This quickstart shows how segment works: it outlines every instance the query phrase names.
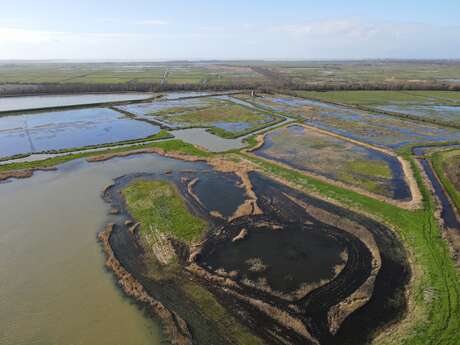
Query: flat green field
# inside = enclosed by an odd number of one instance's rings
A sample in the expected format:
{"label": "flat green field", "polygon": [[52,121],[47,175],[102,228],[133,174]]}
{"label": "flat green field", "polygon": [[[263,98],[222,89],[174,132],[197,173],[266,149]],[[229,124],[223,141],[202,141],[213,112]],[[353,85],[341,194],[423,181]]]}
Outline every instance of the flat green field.
{"label": "flat green field", "polygon": [[[159,83],[163,81],[170,85],[187,84],[219,86],[245,84],[262,85],[269,85],[276,77],[298,85],[306,84],[328,83],[343,84],[363,82],[368,83],[436,83],[441,82],[460,83],[460,63],[452,61],[409,61],[403,62],[362,60],[353,62],[347,61],[229,61],[203,62],[129,62],[95,63],[10,63],[0,64],[0,83],[67,83],[71,82],[86,83],[105,83],[148,82]],[[263,68],[271,75],[265,75],[256,68]]]}

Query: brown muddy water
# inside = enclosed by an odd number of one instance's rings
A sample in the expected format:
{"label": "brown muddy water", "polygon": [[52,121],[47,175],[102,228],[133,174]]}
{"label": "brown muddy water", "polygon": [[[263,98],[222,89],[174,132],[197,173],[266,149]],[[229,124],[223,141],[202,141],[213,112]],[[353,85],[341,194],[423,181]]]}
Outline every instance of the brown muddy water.
{"label": "brown muddy water", "polygon": [[152,155],[142,155],[91,164],[80,160],[63,165],[56,171],[38,173],[29,179],[9,181],[0,185],[0,345],[32,344],[37,345],[85,344],[110,345],[118,344],[129,345],[160,344],[162,337],[159,324],[146,315],[133,303],[122,295],[112,276],[104,267],[105,258],[95,236],[110,219],[109,207],[101,198],[101,190],[118,176],[135,172],[160,172],[175,169],[189,168],[192,164]]}

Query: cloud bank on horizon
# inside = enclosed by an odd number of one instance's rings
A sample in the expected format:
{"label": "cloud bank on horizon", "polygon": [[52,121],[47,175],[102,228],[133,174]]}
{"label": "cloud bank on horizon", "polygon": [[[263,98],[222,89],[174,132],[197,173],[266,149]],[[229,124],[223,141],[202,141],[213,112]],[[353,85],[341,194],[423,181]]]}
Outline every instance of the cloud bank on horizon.
{"label": "cloud bank on horizon", "polygon": [[[249,6],[238,0],[231,4],[217,4],[203,0],[191,3],[175,0],[165,4],[155,1],[131,1],[130,6],[102,1],[96,6],[89,1],[72,2],[48,0],[40,6],[31,1],[18,0],[14,5],[6,5],[0,16],[0,59],[144,59],[148,60],[173,59],[315,59],[390,58],[460,58],[460,26],[452,15],[452,10],[460,10],[460,3],[445,0],[441,11],[447,11],[441,20],[430,4],[424,1],[412,2],[418,6],[406,8],[395,7],[390,10],[399,11],[397,15],[391,15],[361,1],[348,1],[348,8],[336,1],[329,1],[327,5],[315,6],[313,2],[288,0],[278,5],[257,0]],[[397,1],[387,1],[389,9]],[[403,14],[411,8],[410,14]]]}

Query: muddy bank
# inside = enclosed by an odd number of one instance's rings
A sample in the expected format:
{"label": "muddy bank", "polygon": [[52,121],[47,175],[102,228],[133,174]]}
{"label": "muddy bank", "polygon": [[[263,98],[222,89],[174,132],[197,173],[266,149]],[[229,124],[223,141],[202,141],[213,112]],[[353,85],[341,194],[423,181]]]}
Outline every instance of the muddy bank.
{"label": "muddy bank", "polygon": [[174,345],[193,345],[192,336],[185,321],[178,315],[170,311],[160,302],[151,297],[141,284],[120,264],[114,253],[110,244],[110,240],[115,224],[108,224],[104,230],[99,233],[98,237],[101,242],[107,258],[106,265],[115,275],[121,288],[127,295],[132,297],[146,306],[150,311],[161,319],[166,334]]}
{"label": "muddy bank", "polygon": [[33,176],[34,172],[37,171],[52,171],[57,169],[53,167],[49,167],[50,168],[25,169],[21,170],[14,170],[2,172],[0,172],[0,182],[3,181],[13,178],[20,179],[28,178],[32,176]]}

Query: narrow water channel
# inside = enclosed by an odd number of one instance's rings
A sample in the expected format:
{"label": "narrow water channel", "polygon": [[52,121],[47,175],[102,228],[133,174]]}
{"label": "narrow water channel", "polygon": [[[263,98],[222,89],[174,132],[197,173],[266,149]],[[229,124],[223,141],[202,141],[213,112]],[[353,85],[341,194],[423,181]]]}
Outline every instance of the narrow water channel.
{"label": "narrow water channel", "polygon": [[445,226],[452,229],[456,229],[460,231],[460,222],[456,214],[454,207],[451,202],[446,192],[442,186],[431,166],[427,159],[419,159],[423,167],[425,172],[429,179],[434,189],[436,195],[441,205],[441,217],[443,221]]}

